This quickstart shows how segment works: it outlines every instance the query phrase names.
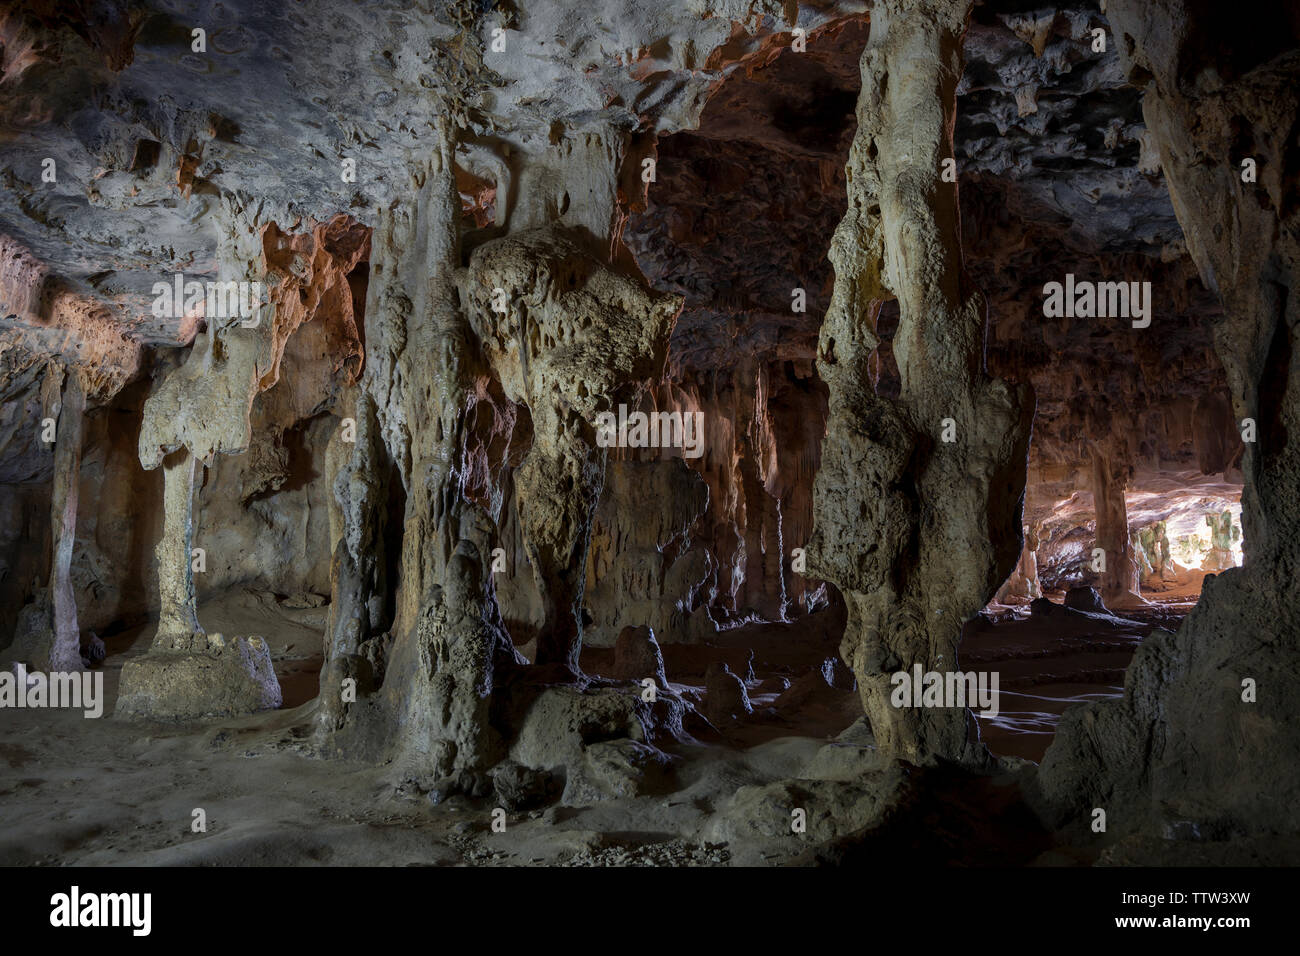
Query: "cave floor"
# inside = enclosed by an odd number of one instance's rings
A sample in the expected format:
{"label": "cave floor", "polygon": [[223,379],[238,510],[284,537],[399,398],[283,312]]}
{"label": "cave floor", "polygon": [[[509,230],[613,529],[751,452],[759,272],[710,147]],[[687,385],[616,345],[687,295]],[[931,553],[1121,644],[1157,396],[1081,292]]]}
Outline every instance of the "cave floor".
{"label": "cave floor", "polygon": [[1190,606],[1184,592],[1168,595],[1145,593],[1151,606],[1108,614],[1080,612],[1057,605],[1054,612],[1046,618],[1030,614],[1027,608],[1000,608],[994,619],[978,618],[965,626],[959,656],[962,669],[998,673],[998,713],[993,718],[979,714],[981,740],[997,755],[1040,761],[1052,740],[1061,714],[1074,704],[1122,696],[1125,673],[1140,643],[1157,627],[1176,631]]}
{"label": "cave floor", "polygon": [[[697,836],[715,805],[740,785],[792,775],[826,740],[788,736],[742,753],[732,740],[684,747],[677,754],[691,768],[677,776],[684,789],[674,794],[613,800],[582,808],[556,807],[510,816],[506,833],[493,833],[489,804],[455,796],[435,806],[424,794],[394,782],[389,768],[312,757],[307,742],[313,716],[326,607],[291,608],[272,594],[240,591],[202,605],[199,619],[210,633],[264,635],[270,646],[286,704],[277,712],[207,724],[125,724],[111,717],[124,662],[147,651],[154,629],[151,624],[106,637],[103,718],[86,719],[79,710],[0,710],[0,815],[0,865],[727,865],[737,855],[731,847],[707,844]],[[751,863],[783,862],[807,848],[791,841],[786,853],[766,845],[743,848],[739,856]],[[191,831],[196,808],[206,815],[207,832]]]}
{"label": "cave floor", "polygon": [[[0,865],[726,865],[735,859],[755,864],[788,862],[807,848],[791,838],[784,854],[763,840],[750,847],[711,845],[697,837],[715,805],[741,785],[793,775],[826,741],[792,736],[741,752],[722,744],[685,748],[690,770],[678,776],[685,789],[673,794],[612,800],[582,808],[560,807],[510,815],[506,833],[491,832],[491,802],[452,797],[435,806],[423,793],[395,785],[387,768],[311,757],[304,742],[315,705],[207,725],[127,725],[109,717],[120,677],[121,658],[105,664],[106,717],[91,720],[72,710],[6,710],[0,728],[0,760],[5,769],[0,787]],[[205,812],[207,832],[191,832],[196,808]]]}
{"label": "cave floor", "polygon": [[[760,804],[781,781],[796,780],[862,713],[856,690],[829,685],[814,672],[836,641],[827,635],[792,633],[818,624],[755,626],[722,633],[717,648],[665,646],[666,666],[678,694],[697,703],[703,698],[707,662],[722,657],[743,675],[752,664],[752,716],[671,749],[679,761],[673,793],[608,800],[584,807],[556,806],[509,816],[506,833],[492,832],[490,802],[455,796],[436,805],[417,789],[394,781],[388,768],[313,757],[308,746],[326,607],[301,607],[263,592],[237,592],[204,604],[199,615],[208,632],[265,635],[285,694],[285,706],[274,713],[201,725],[125,724],[111,717],[123,663],[148,648],[154,627],[143,626],[106,638],[104,718],[86,720],[79,711],[7,709],[0,713],[1,810],[0,865],[683,865],[782,864],[809,860],[810,846],[798,837],[746,831],[719,819],[721,810],[743,788],[751,788]],[[1048,841],[1025,816],[1010,774],[993,781],[951,780],[949,807],[974,829],[985,830],[972,800],[1009,819],[1000,836],[978,841],[1017,863],[1032,862],[1048,851]],[[1016,754],[1014,741],[1050,740],[1051,728],[1008,725],[984,729],[995,752]],[[900,781],[867,764],[849,765],[850,777],[869,780],[887,798]],[[584,653],[583,668],[597,675],[610,652],[594,648]],[[1014,667],[1016,642],[1003,640],[999,668]],[[1090,650],[1094,663],[1132,648]],[[206,814],[206,833],[190,829],[197,808]],[[1048,862],[1081,862],[1056,849]],[[845,761],[872,748],[845,747]],[[1059,696],[1060,686],[1034,692]]]}

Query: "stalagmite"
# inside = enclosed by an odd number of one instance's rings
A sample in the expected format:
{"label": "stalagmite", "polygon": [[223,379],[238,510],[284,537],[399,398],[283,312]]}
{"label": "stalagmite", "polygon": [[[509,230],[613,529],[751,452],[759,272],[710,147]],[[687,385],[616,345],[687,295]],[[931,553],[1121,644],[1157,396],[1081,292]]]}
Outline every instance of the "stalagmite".
{"label": "stalagmite", "polygon": [[327,452],[328,472],[332,475],[330,503],[331,540],[336,542],[332,558],[330,608],[327,620],[320,685],[320,742],[327,751],[335,748],[334,734],[345,726],[348,709],[360,696],[371,694],[382,684],[386,626],[392,623],[385,546],[386,535],[399,533],[387,527],[388,463],[370,396],[358,387],[344,409],[356,431],[352,441],[343,440],[341,427],[330,441]]}
{"label": "stalagmite", "polygon": [[1038,576],[1036,552],[1039,544],[1037,528],[1025,526],[1025,542],[1019,561],[1011,575],[999,590],[995,598],[996,602],[1005,604],[1014,603],[1026,603],[1044,595]]}
{"label": "stalagmite", "polygon": [[1236,566],[1236,562],[1232,547],[1240,538],[1240,531],[1233,522],[1233,516],[1229,510],[1216,514],[1207,514],[1204,521],[1208,527],[1210,540],[1210,550],[1203,560],[1201,566],[1203,570],[1217,572]]}
{"label": "stalagmite", "polygon": [[1177,570],[1170,552],[1171,547],[1167,532],[1167,522],[1162,520],[1139,530],[1137,534],[1137,546],[1140,550],[1144,568],[1149,569],[1149,578],[1144,580],[1142,584],[1153,587],[1159,587],[1167,580],[1176,580]]}
{"label": "stalagmite", "polygon": [[[882,3],[874,10],[870,39],[862,57],[858,129],[848,162],[849,209],[831,244],[836,276],[833,300],[821,332],[817,367],[830,388],[830,417],[815,489],[815,531],[809,550],[809,571],[837,585],[849,608],[841,654],[856,673],[868,719],[882,752],[914,761],[955,760],[980,762],[983,749],[972,745],[968,713],[961,708],[899,709],[890,704],[890,675],[921,665],[924,671],[954,669],[961,624],[985,606],[1020,554],[1020,510],[1033,402],[1028,389],[989,379],[983,371],[984,301],[963,274],[955,185],[941,180],[942,161],[952,155],[951,136],[963,36],[970,3],[954,2]],[[873,327],[880,301],[892,293],[900,302],[901,320],[893,345],[903,386],[897,402],[875,394],[869,361],[879,342]]]}

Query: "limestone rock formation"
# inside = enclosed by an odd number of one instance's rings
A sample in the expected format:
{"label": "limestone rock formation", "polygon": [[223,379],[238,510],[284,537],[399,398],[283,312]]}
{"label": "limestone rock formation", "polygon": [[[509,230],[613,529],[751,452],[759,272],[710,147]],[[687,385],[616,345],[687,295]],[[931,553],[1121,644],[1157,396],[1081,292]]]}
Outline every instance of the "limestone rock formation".
{"label": "limestone rock formation", "polygon": [[[1241,10],[1200,0],[1073,0],[1048,8],[1013,0],[541,0],[496,2],[28,0],[0,14],[0,663],[18,673],[101,671],[113,720],[67,722],[44,706],[0,720],[0,752],[24,777],[6,798],[0,862],[817,863],[888,859],[958,863],[1295,861],[1300,798],[1297,428],[1297,208],[1300,17],[1281,1]],[[181,797],[222,821],[202,840],[162,826]]]}
{"label": "limestone rock formation", "polygon": [[669,334],[680,304],[668,296],[654,294],[585,251],[580,240],[558,228],[531,230],[483,244],[472,255],[465,286],[473,327],[509,399],[529,406],[533,425],[533,446],[514,476],[526,550],[544,606],[537,653],[538,662],[562,664],[575,671],[583,627],[581,611],[592,517],[602,490],[605,454],[595,433],[597,413],[607,412],[641,382],[661,372]]}
{"label": "limestone rock formation", "polygon": [[[960,626],[990,599],[1019,557],[1023,469],[1034,405],[1028,389],[990,379],[983,370],[983,300],[963,274],[955,186],[940,179],[943,160],[951,155],[952,115],[969,3],[878,4],[863,58],[857,134],[849,161],[849,209],[831,244],[836,271],[835,294],[821,334],[817,367],[831,390],[831,412],[815,489],[816,526],[810,552],[812,573],[836,583],[849,608],[842,653],[858,678],[869,720],[882,750],[912,760],[979,760],[968,743],[967,714],[961,710],[903,710],[890,705],[890,675],[919,663],[926,671],[955,660]],[[873,327],[882,300],[892,295],[898,297],[902,320],[893,342],[902,384],[897,401],[876,393],[870,360],[880,341]]]}
{"label": "limestone rock formation", "polygon": [[[626,622],[641,622],[661,640],[689,640],[701,633],[701,626],[711,630],[708,617],[709,583],[716,578],[715,560],[700,540],[699,522],[709,506],[708,483],[676,457],[654,462],[612,460],[607,464],[605,488],[593,518],[592,538],[584,603],[592,622],[583,631],[583,644],[601,647],[624,635]],[[657,511],[647,514],[648,507],[657,507]]]}
{"label": "limestone rock formation", "polygon": [[727,663],[720,661],[710,665],[705,677],[706,688],[705,707],[705,715],[716,725],[726,725],[751,713],[753,708],[745,685],[741,678],[732,672]]}
{"label": "limestone rock formation", "polygon": [[651,678],[659,688],[666,688],[667,684],[663,658],[653,629],[643,626],[628,626],[622,630],[614,646],[614,665],[610,675],[618,679],[640,681]]}

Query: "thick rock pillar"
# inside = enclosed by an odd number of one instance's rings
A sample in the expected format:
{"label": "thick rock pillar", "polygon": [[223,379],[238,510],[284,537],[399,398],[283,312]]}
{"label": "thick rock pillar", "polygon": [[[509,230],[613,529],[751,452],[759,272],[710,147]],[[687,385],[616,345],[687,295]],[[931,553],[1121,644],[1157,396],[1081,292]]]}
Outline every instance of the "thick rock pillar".
{"label": "thick rock pillar", "polygon": [[326,749],[333,748],[332,734],[344,728],[349,708],[360,696],[372,693],[383,683],[382,661],[391,613],[385,540],[389,534],[400,534],[400,528],[387,528],[388,481],[389,463],[370,396],[359,387],[344,405],[343,421],[326,448],[327,469],[331,479],[330,515],[331,541],[336,542],[331,565],[331,601],[327,620],[320,684],[319,723]]}
{"label": "thick rock pillar", "polygon": [[[924,672],[957,670],[956,650],[963,623],[984,607],[1019,558],[1023,491],[1033,401],[1029,390],[988,378],[983,368],[985,303],[962,272],[956,183],[943,181],[944,161],[951,159],[956,87],[962,71],[961,47],[970,5],[966,0],[915,3],[896,0],[875,6],[868,45],[862,56],[858,127],[847,166],[849,208],[831,243],[837,281],[819,341],[818,368],[831,393],[827,435],[814,491],[815,530],[809,549],[809,574],[835,583],[846,601],[848,616],[841,654],[855,672],[876,741],[884,753],[919,763],[945,759],[983,763],[987,751],[972,743],[973,719],[965,708],[896,707],[891,701],[891,676],[920,664]],[[893,345],[903,383],[898,401],[876,395],[870,371],[879,303],[891,294],[899,298],[901,321]]]}
{"label": "thick rock pillar", "polygon": [[530,408],[534,443],[513,477],[524,545],[542,601],[543,621],[538,636],[536,660],[577,676],[584,618],[582,605],[594,515],[603,487],[607,451],[597,440],[595,418],[624,401],[633,409],[645,382],[661,373],[681,299],[649,291],[642,277],[622,261],[629,258],[621,241],[620,178],[625,159],[625,135],[610,130],[607,134],[582,133],[567,137],[540,156],[526,158],[520,171],[520,203],[512,210],[507,236],[475,249],[462,291],[475,329],[508,398]]}
{"label": "thick rock pillar", "polygon": [[[322,721],[327,747],[354,756],[392,761],[398,775],[426,787],[473,789],[482,781],[484,771],[504,755],[503,745],[489,718],[492,691],[500,670],[516,659],[501,623],[488,570],[491,522],[464,498],[462,453],[469,386],[484,370],[475,365],[476,348],[457,297],[460,206],[453,167],[455,144],[449,125],[437,128],[429,155],[410,160],[410,184],[405,196],[379,212],[373,236],[366,314],[366,366],[356,407],[357,443],[336,451],[335,497],[340,509],[333,587],[337,606],[330,616],[331,665],[322,686]],[[381,516],[389,498],[384,481],[389,461],[400,478],[406,501],[400,529],[386,526]],[[400,562],[389,625],[385,610],[390,579],[374,553],[386,550],[392,534],[400,534]],[[356,678],[355,701],[342,702],[341,683],[349,676]]]}
{"label": "thick rock pillar", "polygon": [[1100,574],[1100,590],[1104,605],[1111,609],[1146,605],[1146,601],[1141,597],[1139,565],[1133,548],[1129,531],[1125,493],[1128,472],[1122,468],[1115,468],[1111,457],[1094,448],[1092,455],[1092,488],[1096,518],[1096,547],[1103,552],[1105,562]]}
{"label": "thick rock pillar", "polygon": [[20,613],[13,644],[2,654],[5,661],[21,661],[31,670],[59,673],[83,670],[75,592],[71,576],[72,555],[75,541],[86,394],[80,372],[51,363],[41,389],[45,396],[47,413],[56,417],[51,502],[51,561],[48,589],[38,590],[33,602]]}
{"label": "thick rock pillar", "polygon": [[206,637],[198,621],[192,559],[195,458],[183,446],[163,459],[164,487],[164,530],[154,552],[159,591],[159,623],[152,647],[164,651],[188,651],[204,645]]}

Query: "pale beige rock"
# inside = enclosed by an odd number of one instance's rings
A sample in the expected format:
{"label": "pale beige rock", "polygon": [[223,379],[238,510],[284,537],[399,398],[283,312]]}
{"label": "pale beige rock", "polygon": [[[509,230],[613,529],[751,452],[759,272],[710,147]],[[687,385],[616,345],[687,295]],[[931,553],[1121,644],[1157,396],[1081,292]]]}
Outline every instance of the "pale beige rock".
{"label": "pale beige rock", "polygon": [[605,486],[594,516],[584,602],[592,622],[584,628],[583,645],[608,646],[620,638],[625,626],[640,625],[651,628],[657,641],[681,641],[691,637],[691,617],[707,618],[707,588],[716,570],[709,552],[699,544],[698,521],[706,512],[710,496],[706,482],[679,457],[650,462],[612,460],[607,464]]}
{"label": "pale beige rock", "polygon": [[[207,333],[196,341],[184,364],[165,377],[146,401],[138,444],[141,463],[147,468],[164,467],[164,529],[155,551],[160,596],[159,627],[150,653],[159,659],[138,661],[123,676],[117,712],[135,718],[149,717],[149,707],[157,703],[159,719],[232,713],[231,707],[246,706],[249,711],[279,706],[281,698],[267,648],[262,640],[234,638],[235,654],[204,633],[197,619],[192,566],[194,469],[197,460],[211,461],[217,453],[237,454],[247,450],[251,441],[250,409],[263,376],[273,371],[284,343],[275,344],[275,307],[267,303],[266,285],[277,287],[283,278],[267,274],[262,238],[261,206],[223,196],[221,215],[214,218],[218,231],[218,282],[258,283],[263,290],[251,315],[208,316]],[[221,666],[210,663],[215,654]]]}
{"label": "pale beige rock", "polygon": [[534,430],[533,446],[515,475],[516,495],[525,544],[544,609],[537,654],[538,663],[559,663],[576,672],[582,629],[581,609],[592,518],[603,486],[606,451],[596,446],[596,415],[634,397],[641,383],[662,371],[668,339],[681,304],[679,297],[651,293],[639,279],[621,273],[588,252],[576,235],[558,226],[534,229],[489,242],[474,251],[461,291],[474,329],[509,399],[529,406]]}
{"label": "pale beige rock", "polygon": [[115,712],[118,717],[142,720],[169,721],[187,721],[240,715],[280,707],[282,696],[267,645],[260,636],[239,636],[228,641],[220,633],[205,635],[204,649],[189,652],[153,651],[123,665],[122,681]]}
{"label": "pale beige rock", "polygon": [[[842,655],[856,673],[868,717],[882,752],[920,763],[942,758],[980,762],[984,754],[969,744],[969,713],[955,709],[902,709],[891,706],[889,675],[920,663],[925,670],[954,668],[961,625],[983,607],[1014,566],[1021,550],[1020,504],[1033,403],[1027,386],[1010,387],[984,373],[984,303],[962,270],[955,184],[941,181],[941,160],[950,157],[956,84],[962,72],[961,43],[970,3],[969,2],[878,3],[863,60],[857,132],[848,163],[849,208],[831,243],[837,283],[821,335],[817,367],[830,389],[830,417],[814,494],[816,528],[809,546],[809,572],[837,584],[849,608]],[[903,384],[895,402],[876,395],[870,361],[879,341],[873,327],[880,301],[892,293],[899,301],[902,319],[892,344]]]}

